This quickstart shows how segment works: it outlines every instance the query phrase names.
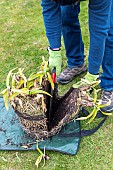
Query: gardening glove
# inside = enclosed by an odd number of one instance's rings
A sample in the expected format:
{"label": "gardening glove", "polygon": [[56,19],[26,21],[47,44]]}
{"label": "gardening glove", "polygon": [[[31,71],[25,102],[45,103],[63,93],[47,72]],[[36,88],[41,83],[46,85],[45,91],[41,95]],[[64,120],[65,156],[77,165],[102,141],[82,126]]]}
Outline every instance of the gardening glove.
{"label": "gardening glove", "polygon": [[90,74],[88,71],[84,78],[86,79],[84,80],[86,80],[90,83],[94,82],[95,80],[96,82],[99,77],[98,73],[97,75]]}
{"label": "gardening glove", "polygon": [[56,71],[57,77],[61,72],[62,58],[61,54],[61,50],[56,50],[58,51],[54,50],[56,51],[49,49],[51,48],[48,48],[49,54],[49,67],[51,70],[51,72],[53,68],[56,67]]}
{"label": "gardening glove", "polygon": [[93,83],[96,84],[96,83],[99,84],[99,81],[97,80],[99,77],[98,73],[97,75],[90,74],[88,71],[87,73],[83,79],[80,79],[82,80],[73,85],[74,88],[77,88],[81,86],[85,86],[93,84]]}

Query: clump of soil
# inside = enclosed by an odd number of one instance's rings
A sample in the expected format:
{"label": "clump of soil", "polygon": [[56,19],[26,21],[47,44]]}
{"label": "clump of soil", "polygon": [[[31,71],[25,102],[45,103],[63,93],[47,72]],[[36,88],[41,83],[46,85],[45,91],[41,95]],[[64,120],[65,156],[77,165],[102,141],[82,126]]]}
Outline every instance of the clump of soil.
{"label": "clump of soil", "polygon": [[[38,72],[37,73],[33,73],[28,77],[26,77],[24,73],[23,74],[24,69],[18,68],[13,69],[8,73],[7,78],[6,84],[7,88],[2,91],[3,98],[4,96],[5,104],[5,105],[8,110],[8,102],[9,100],[12,107],[13,107],[16,112],[18,116],[23,129],[27,132],[26,133],[32,136],[38,138],[36,139],[46,138],[53,135],[58,132],[59,129],[66,123],[74,119],[74,118],[78,113],[80,108],[81,102],[81,94],[79,89],[76,89],[72,88],[63,96],[59,96],[58,93],[58,86],[56,82],[54,85],[52,78],[48,65],[48,61],[45,61],[43,58],[43,61]],[[52,94],[52,98],[50,96],[52,89],[55,89]],[[50,105],[52,105],[51,109],[50,110]],[[53,99],[52,103],[50,99]]]}

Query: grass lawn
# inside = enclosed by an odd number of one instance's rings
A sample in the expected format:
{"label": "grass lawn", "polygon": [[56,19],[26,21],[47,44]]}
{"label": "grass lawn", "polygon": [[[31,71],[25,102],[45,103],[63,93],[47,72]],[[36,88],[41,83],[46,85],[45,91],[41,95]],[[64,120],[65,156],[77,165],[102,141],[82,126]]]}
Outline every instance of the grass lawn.
{"label": "grass lawn", "polygon": [[[36,71],[41,61],[43,55],[47,60],[48,54],[46,48],[48,44],[45,33],[41,11],[41,6],[40,0],[17,0],[19,1],[11,0],[1,0],[0,3],[0,65],[0,92],[5,86],[5,79],[8,72],[13,68],[18,67],[25,68],[27,75],[31,72]],[[87,137],[81,139],[80,147],[77,155],[73,156],[65,155],[60,153],[47,151],[45,152],[51,157],[42,168],[43,163],[40,163],[39,170],[113,170],[113,116],[111,116],[99,130],[93,136]],[[37,151],[4,151],[0,151],[0,170],[36,170],[35,162],[38,155]],[[80,16],[81,24],[85,46],[85,53],[87,57],[89,43],[88,36],[87,11],[87,2],[82,2],[81,7],[81,12]],[[59,85],[59,93],[66,92],[69,87],[74,83],[80,79],[78,76],[75,80],[67,85],[63,86]],[[66,64],[65,51],[63,46],[62,52],[64,63],[64,67]],[[82,127],[89,128],[85,121],[82,123]],[[92,125],[94,126],[96,122],[94,121]]]}

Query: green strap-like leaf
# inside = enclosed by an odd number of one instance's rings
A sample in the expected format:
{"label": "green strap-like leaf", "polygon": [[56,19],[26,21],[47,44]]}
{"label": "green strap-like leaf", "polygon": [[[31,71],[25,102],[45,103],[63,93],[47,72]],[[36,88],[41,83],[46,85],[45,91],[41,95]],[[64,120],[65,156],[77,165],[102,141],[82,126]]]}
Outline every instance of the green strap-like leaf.
{"label": "green strap-like leaf", "polygon": [[17,88],[21,88],[22,86],[23,84],[24,86],[24,80],[23,79],[19,81],[18,84]]}
{"label": "green strap-like leaf", "polygon": [[0,92],[1,95],[4,95],[6,92],[7,91],[9,90],[7,88],[5,89],[4,90]]}
{"label": "green strap-like leaf", "polygon": [[48,92],[42,90],[36,89],[32,89],[29,93],[30,95],[37,94],[44,94],[48,95],[52,97]]}
{"label": "green strap-like leaf", "polygon": [[43,75],[43,73],[41,72],[39,73],[33,74],[29,76],[28,81],[31,81]]}
{"label": "green strap-like leaf", "polygon": [[20,94],[20,92],[17,92],[13,93],[11,96],[10,94],[9,100],[11,100]]}
{"label": "green strap-like leaf", "polygon": [[37,167],[38,168],[40,163],[44,157],[44,153],[42,152],[38,146],[38,142],[37,140],[36,147],[36,148],[40,155],[38,157],[35,163],[35,164]]}
{"label": "green strap-like leaf", "polygon": [[6,90],[5,88],[5,91],[3,95],[3,97],[6,109],[8,110],[9,109],[8,104],[8,89]]}
{"label": "green strap-like leaf", "polygon": [[34,81],[28,81],[27,84],[27,88],[29,89],[34,85]]}

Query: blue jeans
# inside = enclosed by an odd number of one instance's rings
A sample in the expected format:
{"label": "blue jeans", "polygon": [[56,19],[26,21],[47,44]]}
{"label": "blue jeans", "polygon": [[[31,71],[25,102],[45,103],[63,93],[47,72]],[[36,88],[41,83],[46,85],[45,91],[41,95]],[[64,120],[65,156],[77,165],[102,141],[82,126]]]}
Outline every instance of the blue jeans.
{"label": "blue jeans", "polygon": [[88,61],[88,71],[93,74],[97,74],[99,71],[101,64],[102,66],[103,72],[101,76],[101,80],[100,87],[104,90],[113,90],[113,0],[90,0],[89,3],[89,22],[90,40],[90,45]]}
{"label": "blue jeans", "polygon": [[56,4],[50,0],[42,0],[43,13],[45,26],[46,30],[46,34],[51,48],[57,48],[61,47],[61,34],[63,35],[66,52],[66,56],[68,61],[68,67],[72,68],[79,65],[79,66],[83,64],[84,60],[84,45],[82,39],[79,21],[78,17],[80,10],[80,4],[79,4],[72,6],[61,6],[57,4]]}
{"label": "blue jeans", "polygon": [[[91,74],[95,74],[99,73],[100,67],[102,65],[103,72],[101,77],[101,81],[100,85],[102,89],[107,90],[113,90],[113,3],[112,5],[113,0],[89,0],[89,22],[90,40],[90,44],[88,62],[88,70]],[[57,48],[61,46],[61,31],[62,31],[64,38],[65,45],[67,58],[68,58],[68,65],[71,67],[78,65],[83,62],[84,59],[83,54],[83,44],[80,30],[78,17],[79,11],[79,3],[78,5],[73,7],[74,6],[61,7],[50,0],[42,0],[43,13],[46,30],[46,32],[50,45],[53,48]],[[79,44],[75,43],[77,42],[81,42]],[[73,50],[75,49],[80,49],[78,50]]]}
{"label": "blue jeans", "polygon": [[84,61],[84,45],[82,39],[80,25],[78,17],[80,10],[80,4],[76,4],[78,5],[70,6],[63,6],[61,7],[62,23],[62,32],[64,40],[65,47],[66,51],[66,56],[68,60],[68,67],[72,68],[73,67],[82,65]]}

